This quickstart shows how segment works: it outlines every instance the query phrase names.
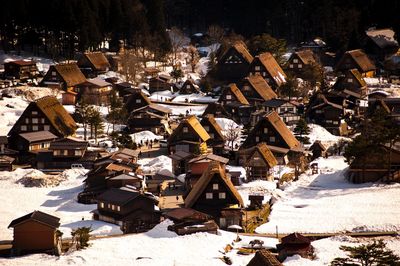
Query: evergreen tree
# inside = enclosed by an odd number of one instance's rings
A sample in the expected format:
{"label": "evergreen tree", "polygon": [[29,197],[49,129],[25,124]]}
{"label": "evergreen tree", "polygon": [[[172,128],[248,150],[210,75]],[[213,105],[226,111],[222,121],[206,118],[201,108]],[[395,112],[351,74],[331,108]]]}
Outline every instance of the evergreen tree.
{"label": "evergreen tree", "polygon": [[286,41],[283,39],[277,39],[268,34],[263,34],[255,36],[249,40],[248,45],[248,47],[251,53],[255,56],[262,53],[266,52],[270,52],[275,58],[277,62],[282,63],[282,57],[285,52],[286,54]]}
{"label": "evergreen tree", "polygon": [[101,114],[98,110],[92,107],[90,110],[89,116],[88,123],[90,126],[90,132],[91,138],[95,137],[95,141],[97,144],[97,138],[99,134],[103,133],[104,126]]}

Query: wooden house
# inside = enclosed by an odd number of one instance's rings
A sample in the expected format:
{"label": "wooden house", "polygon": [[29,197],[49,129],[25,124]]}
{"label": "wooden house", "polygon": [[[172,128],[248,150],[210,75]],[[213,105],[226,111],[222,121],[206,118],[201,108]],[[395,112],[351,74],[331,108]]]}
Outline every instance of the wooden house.
{"label": "wooden house", "polygon": [[124,233],[143,232],[150,229],[160,222],[160,213],[154,209],[158,205],[158,200],[152,194],[142,193],[127,187],[121,188],[111,188],[106,191],[97,197],[97,210],[94,214],[94,219],[119,225],[121,229]]}
{"label": "wooden house", "polygon": [[16,61],[12,61],[5,63],[4,64],[4,76],[7,78],[13,78],[18,79],[22,81],[24,81],[28,79],[32,79],[38,77],[40,73],[37,67],[36,62],[32,61],[18,60]]}
{"label": "wooden house", "polygon": [[241,226],[242,222],[242,214],[241,209],[243,206],[243,201],[240,195],[227,176],[224,167],[218,162],[211,162],[206,170],[185,199],[185,208],[191,208],[204,213],[211,215],[219,226],[220,228],[225,229],[231,225],[237,225]]}
{"label": "wooden house", "polygon": [[347,70],[356,69],[361,73],[363,77],[373,77],[375,74],[376,68],[374,64],[363,51],[358,49],[359,50],[353,50],[345,52],[339,61],[336,66],[336,71],[340,72],[344,72]]}
{"label": "wooden house", "polygon": [[271,151],[268,147],[267,144],[262,142],[262,143],[257,144],[251,152],[244,165],[246,170],[247,181],[259,180],[264,180],[273,181],[273,177],[271,171],[274,166],[278,164],[276,159]]}
{"label": "wooden house", "polygon": [[312,245],[311,244],[311,240],[310,240],[304,236],[298,233],[293,233],[291,234],[286,236],[281,239],[281,243],[277,245],[277,249],[279,254],[279,257],[280,261],[283,261],[288,257],[295,255],[299,255],[302,257],[307,258],[311,258],[313,255],[314,249]]}
{"label": "wooden house", "polygon": [[277,91],[277,90],[282,84],[286,83],[286,77],[287,77],[285,73],[280,66],[271,53],[265,52],[255,57],[249,68],[249,75],[261,75],[267,82],[271,86],[273,90]]}
{"label": "wooden house", "polygon": [[309,148],[308,150],[312,152],[312,160],[313,160],[320,157],[325,157],[327,154],[327,147],[325,147],[320,140],[316,140]]}
{"label": "wooden house", "polygon": [[63,90],[65,91],[72,90],[78,85],[86,82],[86,78],[79,68],[76,63],[66,63],[64,64],[51,65],[48,71],[41,82],[42,86]]}
{"label": "wooden house", "polygon": [[90,79],[86,79],[88,80],[76,86],[74,90],[77,94],[77,99],[85,102],[86,104],[102,106],[106,106],[110,104],[110,99],[112,91],[112,84],[109,83],[99,78],[94,78]]}
{"label": "wooden house", "polygon": [[91,78],[97,77],[99,74],[103,74],[109,71],[110,67],[111,67],[109,62],[105,55],[101,52],[87,52],[82,55],[78,60],[77,64],[78,66],[85,75],[86,77]]}
{"label": "wooden house", "polygon": [[[300,116],[301,108],[300,104],[294,101],[291,101],[283,99],[270,99],[272,100],[265,101],[262,105],[267,113],[274,111],[276,111],[285,123],[286,124],[290,126],[295,124],[300,120]],[[257,118],[256,121],[252,121],[252,123],[257,122]]]}
{"label": "wooden house", "polygon": [[125,96],[129,95],[129,94],[133,93],[134,89],[134,85],[132,83],[126,82],[119,82],[121,83],[116,83],[114,86],[120,97],[125,98]]}
{"label": "wooden house", "polygon": [[13,149],[19,149],[23,144],[18,141],[20,135],[18,134],[42,131],[47,131],[53,134],[57,137],[65,137],[73,135],[77,129],[77,125],[71,116],[54,96],[47,96],[34,101],[36,102],[31,102],[14,125],[8,134],[10,146]]}
{"label": "wooden house", "polygon": [[351,69],[346,71],[345,70],[344,74],[338,77],[333,87],[333,90],[339,93],[344,94],[344,97],[349,97],[358,99],[362,99],[366,97],[368,90],[366,82],[359,71],[356,69]]}
{"label": "wooden house", "polygon": [[218,60],[217,67],[218,78],[225,80],[234,81],[238,81],[247,76],[248,71],[249,67],[253,60],[253,57],[248,50],[244,42],[238,41],[228,48]]}
{"label": "wooden house", "polygon": [[171,130],[168,122],[168,118],[171,113],[170,109],[157,104],[150,103],[152,104],[147,105],[131,111],[127,122],[130,132],[135,132],[147,130],[152,132],[156,134],[171,133]]}
{"label": "wooden house", "polygon": [[52,133],[48,131],[35,131],[37,132],[33,132],[21,133],[19,134],[16,140],[17,144],[17,150],[21,152],[36,152],[39,150],[43,149],[47,149],[50,145],[50,143],[56,139],[57,139],[57,136]]}
{"label": "wooden house", "polygon": [[383,111],[383,113],[387,115],[395,124],[400,125],[400,98],[396,97],[398,98],[391,98],[375,99],[373,98],[369,99],[368,104],[367,116],[371,116],[372,115],[379,109]]}
{"label": "wooden house", "polygon": [[224,106],[233,102],[235,102],[239,103],[243,105],[249,105],[249,103],[246,98],[243,94],[239,89],[235,83],[231,83],[223,89],[222,93],[218,101],[220,103]]}
{"label": "wooden house", "polygon": [[307,115],[308,119],[312,122],[320,125],[327,129],[330,133],[341,136],[348,134],[348,129],[347,124],[344,119],[345,112],[345,108],[343,104],[344,99],[341,97],[326,95],[322,93],[318,93],[311,98],[309,105],[307,109]]}
{"label": "wooden house", "polygon": [[13,240],[12,244],[13,254],[19,255],[33,253],[44,252],[54,254],[60,254],[61,240],[57,234],[57,231],[60,225],[60,218],[38,211],[33,212],[13,220],[9,225],[8,228],[13,228]]}
{"label": "wooden house", "polygon": [[280,164],[285,164],[289,161],[287,156],[289,152],[302,152],[303,150],[301,145],[290,130],[285,124],[276,112],[273,111],[263,117],[259,121],[255,126],[250,132],[240,148],[241,150],[241,154],[244,156],[243,161],[248,157],[250,151],[252,151],[248,149],[251,148],[262,142],[266,143]]}
{"label": "wooden house", "polygon": [[258,75],[249,75],[251,76],[245,78],[241,83],[240,90],[244,96],[248,101],[250,104],[255,105],[278,97],[277,95],[268,84],[262,76],[257,74]]}
{"label": "wooden house", "polygon": [[366,31],[367,42],[366,43],[365,49],[368,55],[372,58],[378,61],[382,62],[390,56],[396,53],[399,48],[399,44],[395,38],[395,33],[392,29],[388,28],[384,29],[377,29],[373,28]]}
{"label": "wooden house", "polygon": [[5,155],[0,155],[0,171],[12,171],[13,169],[13,164],[15,160],[15,158]]}
{"label": "wooden house", "polygon": [[212,115],[217,118],[230,118],[231,116],[225,109],[223,105],[221,103],[215,102],[211,102],[213,103],[209,103],[206,108],[202,115],[202,117],[204,117],[208,115]]}
{"label": "wooden house", "polygon": [[293,53],[292,54],[289,59],[287,63],[287,70],[291,72],[296,76],[301,78],[305,68],[309,66],[317,64],[317,62],[312,51],[310,50],[301,50]]}
{"label": "wooden house", "polygon": [[188,161],[195,156],[191,153],[187,152],[180,150],[182,151],[178,151],[171,155],[168,156],[172,159],[172,170],[173,174],[177,176],[182,174],[186,174],[188,171]]}
{"label": "wooden house", "polygon": [[134,187],[139,190],[143,187],[143,177],[133,173],[126,173],[128,174],[123,173],[115,176],[111,176],[106,178],[106,184],[107,188],[119,188],[123,187],[128,186]]}
{"label": "wooden house", "polygon": [[216,121],[213,115],[206,115],[208,116],[203,117],[200,123],[207,132],[209,134],[210,138],[207,142],[208,146],[213,148],[213,153],[219,155],[221,155],[223,152],[226,140],[226,139],[222,132],[222,129]]}
{"label": "wooden house", "polygon": [[129,95],[125,103],[125,109],[129,112],[133,112],[131,111],[136,110],[146,106],[150,105],[151,103],[150,99],[140,90],[134,90],[134,92]]}
{"label": "wooden house", "polygon": [[266,249],[261,249],[257,251],[254,256],[249,262],[247,265],[248,266],[283,266],[283,265],[271,252]]}
{"label": "wooden house", "polygon": [[161,75],[161,74],[156,77],[150,79],[149,82],[149,93],[153,93],[155,92],[167,90],[171,91],[171,77],[166,75]]}
{"label": "wooden house", "polygon": [[206,152],[208,148],[206,142],[211,138],[207,132],[200,123],[195,116],[188,116],[180,122],[179,126],[172,132],[168,139],[168,151],[170,155],[180,150],[191,153],[202,153]]}
{"label": "wooden house", "polygon": [[10,149],[9,146],[8,140],[7,136],[0,136],[0,156],[3,156],[16,157],[18,153],[18,151]]}
{"label": "wooden house", "polygon": [[187,79],[182,85],[180,89],[179,88],[179,93],[182,94],[190,94],[199,93],[200,91],[200,87],[191,79]]}
{"label": "wooden house", "polygon": [[168,226],[168,230],[176,232],[179,235],[183,235],[195,233],[200,232],[205,232],[210,233],[217,234],[218,229],[218,225],[213,221],[211,216],[201,212],[188,208],[178,208],[165,212],[163,216],[173,221],[174,225]]}

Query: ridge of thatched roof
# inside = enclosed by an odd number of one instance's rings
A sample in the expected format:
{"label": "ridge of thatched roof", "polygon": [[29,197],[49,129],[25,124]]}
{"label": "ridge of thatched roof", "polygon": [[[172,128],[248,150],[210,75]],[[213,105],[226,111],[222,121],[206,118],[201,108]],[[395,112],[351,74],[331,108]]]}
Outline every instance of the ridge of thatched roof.
{"label": "ridge of thatched roof", "polygon": [[110,63],[102,52],[92,52],[88,53],[84,53],[83,57],[84,56],[88,60],[95,70],[102,71],[107,70],[105,69],[110,68]]}
{"label": "ridge of thatched roof", "polygon": [[338,65],[341,65],[343,61],[344,59],[345,61],[346,56],[350,56],[363,72],[366,72],[376,70],[376,68],[375,66],[365,53],[362,50],[358,49],[356,50],[346,51],[339,62]]}
{"label": "ridge of thatched roof", "polygon": [[262,98],[262,99],[266,101],[278,97],[277,95],[272,89],[269,85],[261,75],[249,75],[251,76],[244,78],[249,81],[250,84],[254,89]]}
{"label": "ridge of thatched roof", "polygon": [[280,262],[278,260],[271,252],[265,249],[260,249],[262,250],[258,250],[254,256],[247,265],[248,266],[281,266],[284,265]]}
{"label": "ridge of thatched roof", "polygon": [[67,87],[72,87],[82,83],[86,82],[86,79],[84,75],[81,71],[76,63],[62,63],[64,64],[60,64],[54,65],[50,67],[49,71],[53,71],[50,69],[53,67],[66,83]]}
{"label": "ridge of thatched roof", "polygon": [[204,191],[207,186],[215,175],[219,177],[227,187],[232,195],[236,200],[240,206],[243,206],[243,201],[239,193],[232,183],[228,178],[225,170],[220,163],[213,161],[209,165],[206,171],[202,175],[193,188],[190,192],[185,200],[185,207],[190,208],[194,205]]}
{"label": "ridge of thatched roof", "polygon": [[286,77],[287,77],[285,73],[271,53],[267,52],[264,53],[260,54],[259,55],[255,57],[258,58],[261,63],[265,68],[277,84],[279,86],[282,84],[286,82]]}
{"label": "ridge of thatched roof", "polygon": [[266,143],[263,142],[256,145],[254,150],[251,153],[248,158],[246,162],[246,166],[248,164],[255,154],[255,153],[259,153],[266,164],[271,168],[278,164],[278,163],[275,157],[271,151]]}
{"label": "ridge of thatched roof", "polygon": [[269,121],[269,122],[281,136],[286,143],[290,149],[297,147],[298,147],[302,144],[297,140],[293,134],[280,117],[276,111],[271,112],[265,116],[265,119]]}
{"label": "ridge of thatched roof", "polygon": [[169,138],[168,141],[169,143],[175,136],[175,135],[179,133],[185,125],[189,126],[196,132],[203,142],[204,142],[211,138],[210,137],[206,130],[203,127],[198,120],[194,115],[191,115],[182,120],[178,126],[172,133]]}
{"label": "ridge of thatched roof", "polygon": [[225,139],[225,137],[222,133],[222,129],[217,122],[212,114],[209,114],[205,116],[200,123],[204,122],[203,121],[203,120],[208,122],[214,129],[214,130],[218,135],[221,139]]}
{"label": "ridge of thatched roof", "polygon": [[299,57],[303,64],[307,65],[308,64],[312,63],[316,63],[313,52],[312,51],[307,49],[308,50],[301,50],[294,53]]}
{"label": "ridge of thatched roof", "polygon": [[[230,90],[233,94],[239,103],[245,105],[249,105],[249,103],[245,97],[239,89],[235,83],[230,83],[225,89],[225,90]],[[221,95],[221,97],[226,94],[226,91]]]}

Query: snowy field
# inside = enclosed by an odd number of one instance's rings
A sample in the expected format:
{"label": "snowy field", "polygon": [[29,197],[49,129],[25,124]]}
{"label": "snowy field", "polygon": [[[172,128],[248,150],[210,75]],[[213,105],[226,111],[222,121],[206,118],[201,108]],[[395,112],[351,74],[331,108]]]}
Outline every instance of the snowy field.
{"label": "snowy field", "polygon": [[370,183],[360,184],[349,183],[344,176],[347,166],[343,157],[338,156],[326,159],[320,158],[316,160],[322,173],[314,175],[308,174],[301,175],[298,181],[286,185],[283,192],[278,200],[272,207],[272,211],[268,223],[262,225],[255,230],[259,233],[275,233],[277,225],[279,233],[303,232],[308,233],[331,233],[349,231],[400,231],[400,211],[398,207],[400,203],[400,184],[374,184]]}
{"label": "snowy field", "polygon": [[39,71],[42,71],[47,72],[50,66],[51,65],[55,63],[53,60],[45,58],[39,57],[31,56],[22,52],[22,55],[10,54],[6,54],[5,55],[3,51],[0,51],[0,65],[11,61],[22,60],[34,60],[36,63]]}
{"label": "snowy field", "polygon": [[199,116],[203,114],[207,106],[206,104],[192,105],[194,106],[184,105],[172,105],[160,104],[160,105],[169,109],[172,111],[172,115],[185,115],[187,114]]}

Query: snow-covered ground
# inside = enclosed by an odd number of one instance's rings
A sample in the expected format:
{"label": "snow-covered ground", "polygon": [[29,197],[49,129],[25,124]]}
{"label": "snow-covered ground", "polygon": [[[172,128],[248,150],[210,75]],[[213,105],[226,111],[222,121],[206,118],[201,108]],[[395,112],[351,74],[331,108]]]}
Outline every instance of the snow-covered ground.
{"label": "snow-covered ground", "polygon": [[138,162],[142,167],[143,171],[146,173],[158,173],[158,172],[163,170],[167,170],[172,173],[172,159],[164,155],[163,155],[153,158],[149,158],[139,159]]}
{"label": "snow-covered ground", "polygon": [[271,197],[271,193],[276,189],[276,183],[271,181],[258,180],[247,183],[245,183],[240,186],[236,187],[243,200],[245,206],[250,206],[249,195],[263,195],[264,197],[263,204],[268,203]]}
{"label": "snow-covered ground", "polygon": [[321,143],[325,145],[324,146],[328,148],[334,144],[341,140],[348,141],[352,140],[351,139],[344,137],[336,136],[327,131],[325,128],[319,125],[315,124],[309,124],[310,132],[308,136],[310,141],[310,144],[312,144],[317,140],[321,141]]}
{"label": "snow-covered ground", "polygon": [[300,176],[299,181],[290,183],[283,186],[284,191],[281,198],[272,206],[272,210],[268,223],[262,225],[255,230],[260,233],[274,233],[277,225],[279,233],[303,232],[312,233],[331,233],[347,231],[400,231],[400,211],[398,207],[400,203],[400,184],[374,184],[370,183],[360,184],[349,183],[344,176],[347,166],[343,157],[339,156],[326,158],[319,158],[315,161],[319,166],[321,173],[314,175],[308,173]]}
{"label": "snow-covered ground", "polygon": [[35,210],[39,210],[56,216],[60,218],[61,225],[60,230],[64,233],[64,237],[70,237],[70,232],[72,228],[76,228],[82,226],[92,226],[94,234],[103,235],[121,233],[118,226],[102,222],[92,220],[92,214],[89,212],[96,209],[96,205],[85,205],[77,203],[77,194],[83,189],[82,183],[85,171],[69,169],[63,172],[62,179],[66,179],[58,186],[54,187],[23,187],[25,186],[17,181],[28,175],[33,176],[40,176],[44,175],[40,171],[31,169],[18,169],[12,172],[0,172],[0,201],[2,202],[0,220],[0,239],[12,239],[12,229],[7,229],[7,227],[12,220],[31,212]]}
{"label": "snow-covered ground", "polygon": [[[59,257],[52,256],[41,254],[32,255],[10,259],[0,259],[0,264],[15,265],[91,265],[99,266],[102,265],[144,265],[183,266],[207,265],[208,266],[220,266],[227,265],[220,259],[223,255],[222,253],[226,245],[234,243],[234,249],[226,254],[236,266],[245,265],[250,261],[253,255],[249,255],[245,256],[236,254],[237,248],[248,245],[248,242],[255,238],[242,236],[242,241],[235,243],[233,241],[236,237],[235,233],[220,231],[218,235],[203,233],[181,236],[176,235],[174,232],[167,231],[167,226],[171,224],[170,220],[166,220],[148,232],[139,234],[128,235],[121,237],[93,240],[90,247],[84,250],[78,251]],[[265,247],[274,247],[277,243],[277,239],[258,237],[256,238],[263,240]]]}
{"label": "snow-covered ground", "polygon": [[206,104],[192,105],[173,105],[159,104],[162,106],[171,109],[172,113],[172,115],[186,115],[187,113],[190,114],[198,116],[202,115],[207,106]]}
{"label": "snow-covered ground", "polygon": [[50,66],[51,65],[56,63],[53,60],[45,58],[33,56],[22,53],[22,55],[10,54],[6,54],[5,55],[3,51],[0,51],[0,65],[1,65],[7,62],[19,60],[34,60],[36,63],[39,71],[44,71],[46,73]]}
{"label": "snow-covered ground", "polygon": [[159,140],[163,139],[163,137],[155,134],[153,132],[149,131],[143,131],[135,133],[134,133],[130,135],[132,139],[132,141],[138,144],[141,143],[145,143],[145,141],[150,141]]}

